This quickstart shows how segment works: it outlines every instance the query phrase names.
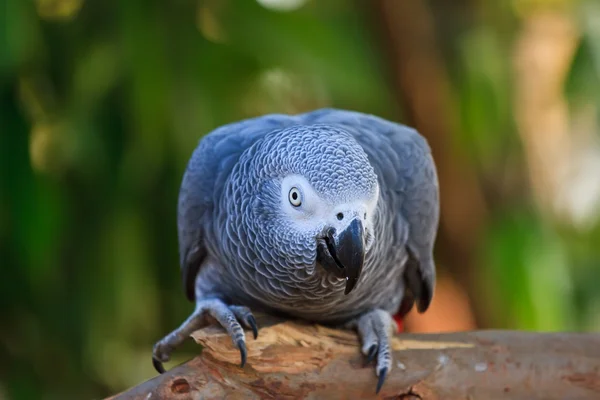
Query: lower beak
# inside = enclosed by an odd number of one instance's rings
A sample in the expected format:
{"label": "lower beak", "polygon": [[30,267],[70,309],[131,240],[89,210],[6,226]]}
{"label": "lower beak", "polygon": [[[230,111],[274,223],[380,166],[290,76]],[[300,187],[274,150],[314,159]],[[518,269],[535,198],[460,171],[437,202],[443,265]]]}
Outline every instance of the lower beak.
{"label": "lower beak", "polygon": [[[354,288],[360,277],[364,263],[365,255],[364,230],[360,219],[354,219],[346,229],[336,234],[335,229],[329,229],[326,233],[325,243],[327,248],[328,254],[335,262],[335,266],[327,264],[332,264],[331,262],[321,262],[326,268],[337,275],[346,279],[345,295],[349,294]],[[318,258],[322,261],[327,257],[322,254],[325,250],[320,245],[318,248]]]}

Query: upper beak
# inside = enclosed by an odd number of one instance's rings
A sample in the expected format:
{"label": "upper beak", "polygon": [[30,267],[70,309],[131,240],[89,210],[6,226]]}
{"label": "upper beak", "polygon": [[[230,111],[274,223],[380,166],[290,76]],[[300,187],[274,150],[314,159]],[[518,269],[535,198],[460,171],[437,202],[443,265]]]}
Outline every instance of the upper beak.
{"label": "upper beak", "polygon": [[349,294],[355,286],[361,274],[364,263],[365,255],[364,228],[360,219],[356,218],[350,223],[346,229],[338,233],[332,228],[328,229],[325,234],[324,244],[320,242],[318,246],[318,258],[322,265],[331,272],[340,277],[344,277],[346,280],[345,295]]}

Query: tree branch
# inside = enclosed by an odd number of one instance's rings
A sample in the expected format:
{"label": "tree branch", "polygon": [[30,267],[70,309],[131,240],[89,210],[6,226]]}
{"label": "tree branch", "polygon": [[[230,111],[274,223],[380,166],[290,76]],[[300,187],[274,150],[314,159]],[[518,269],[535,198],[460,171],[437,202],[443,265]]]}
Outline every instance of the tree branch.
{"label": "tree branch", "polygon": [[585,399],[600,398],[600,334],[542,333],[507,331],[481,331],[435,334],[400,334],[393,337],[394,365],[379,396],[375,395],[376,379],[374,365],[365,366],[359,347],[359,340],[354,332],[330,329],[322,326],[290,321],[284,322],[271,317],[259,316],[260,331],[257,341],[247,334],[248,362],[242,370],[239,366],[239,353],[223,330],[214,326],[195,332],[192,337],[204,347],[201,355],[154,378],[109,399],[237,399],[260,398],[264,399],[343,398],[352,399],[375,398],[398,399],[502,399]]}

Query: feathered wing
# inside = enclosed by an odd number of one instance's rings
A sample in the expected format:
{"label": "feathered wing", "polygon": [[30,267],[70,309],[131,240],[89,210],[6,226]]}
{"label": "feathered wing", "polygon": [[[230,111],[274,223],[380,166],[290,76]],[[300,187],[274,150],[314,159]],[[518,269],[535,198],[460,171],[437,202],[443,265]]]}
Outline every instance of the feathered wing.
{"label": "feathered wing", "polygon": [[415,301],[419,312],[426,311],[431,301],[435,284],[435,266],[432,253],[439,220],[439,191],[436,169],[427,141],[414,129],[374,116],[356,112],[331,109],[323,109],[304,115],[305,122],[335,124],[342,127],[354,136],[363,147],[379,178],[383,198],[388,204],[390,210],[397,210],[395,223],[396,229],[395,240],[398,246],[405,246],[409,256],[404,273],[406,292],[399,313],[403,315],[410,311]]}
{"label": "feathered wing", "polygon": [[244,151],[266,134],[272,131],[293,124],[297,120],[293,117],[273,114],[225,125],[212,131],[200,140],[189,161],[183,176],[178,199],[177,220],[181,274],[184,288],[187,298],[192,302],[195,298],[195,281],[201,266],[208,254],[205,239],[206,230],[214,208],[218,202],[230,173]]}

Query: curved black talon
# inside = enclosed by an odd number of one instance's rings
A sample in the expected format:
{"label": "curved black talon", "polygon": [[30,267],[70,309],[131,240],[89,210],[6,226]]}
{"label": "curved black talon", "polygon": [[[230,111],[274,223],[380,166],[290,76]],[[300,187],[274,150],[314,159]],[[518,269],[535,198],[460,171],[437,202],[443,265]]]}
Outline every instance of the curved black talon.
{"label": "curved black talon", "polygon": [[247,322],[250,326],[253,332],[254,339],[256,340],[258,336],[258,329],[256,321],[254,317],[255,316],[250,315],[247,319]]}
{"label": "curved black talon", "polygon": [[369,351],[365,364],[365,366],[372,362],[378,351],[378,346],[377,344],[373,344],[369,349]]}
{"label": "curved black talon", "polygon": [[152,359],[153,365],[156,370],[159,374],[162,374],[166,372],[162,363],[162,362],[157,359],[158,358],[153,357]]}
{"label": "curved black talon", "polygon": [[243,340],[239,340],[237,343],[237,347],[239,348],[241,356],[241,363],[240,367],[243,368],[246,362],[247,354],[246,346]]}
{"label": "curved black talon", "polygon": [[383,368],[380,372],[377,386],[376,390],[376,394],[378,394],[385,380],[388,370],[387,368]]}

